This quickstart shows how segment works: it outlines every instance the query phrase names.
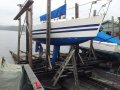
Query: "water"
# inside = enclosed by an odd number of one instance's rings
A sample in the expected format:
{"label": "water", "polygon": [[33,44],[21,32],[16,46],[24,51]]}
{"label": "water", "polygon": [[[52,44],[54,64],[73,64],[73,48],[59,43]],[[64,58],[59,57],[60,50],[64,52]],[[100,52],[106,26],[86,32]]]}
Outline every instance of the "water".
{"label": "water", "polygon": [[[18,32],[16,31],[2,30],[0,30],[0,60],[2,56],[3,58],[3,55],[5,59],[10,63],[14,63],[12,58],[9,52],[9,51],[13,51],[13,52],[17,53],[17,46],[18,36]],[[25,33],[23,33],[23,35],[21,37],[21,50],[24,51],[26,50],[26,46],[25,41],[26,40],[25,37]],[[62,53],[68,53],[69,49],[67,46],[61,46],[60,51]],[[33,54],[35,51],[35,41],[33,44]],[[51,51],[53,51],[53,46],[51,46]],[[44,45],[42,45],[45,50],[46,46]]]}
{"label": "water", "polygon": [[[4,57],[9,63],[13,63],[13,60],[9,52],[10,50],[16,52],[17,52],[17,40],[18,32],[16,31],[0,30],[0,58],[4,56]],[[22,35],[21,42],[21,49],[25,51],[25,35]]]}

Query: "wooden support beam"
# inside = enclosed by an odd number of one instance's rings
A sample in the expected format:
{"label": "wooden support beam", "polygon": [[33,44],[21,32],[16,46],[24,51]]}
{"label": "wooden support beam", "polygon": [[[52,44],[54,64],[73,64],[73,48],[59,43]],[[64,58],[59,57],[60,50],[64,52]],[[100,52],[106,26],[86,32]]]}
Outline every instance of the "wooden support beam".
{"label": "wooden support beam", "polygon": [[28,24],[27,25],[29,35],[28,39],[29,37],[29,47],[28,58],[29,64],[32,68],[32,5],[29,9],[30,10],[27,10],[28,15],[27,13],[28,17],[27,15]]}
{"label": "wooden support beam", "polygon": [[112,16],[112,36],[114,36],[114,16]]}
{"label": "wooden support beam", "polygon": [[79,18],[79,6],[76,2],[75,5],[75,18]]}
{"label": "wooden support beam", "polygon": [[34,1],[32,0],[28,0],[20,11],[16,16],[14,19],[14,20],[18,20],[23,13],[27,10],[28,10],[31,5],[32,5]]}
{"label": "wooden support beam", "polygon": [[[23,65],[23,69],[28,78],[29,82],[30,80],[31,86],[33,89],[34,90],[45,90],[40,82],[32,70],[28,64],[24,64],[26,65]],[[35,84],[37,81],[40,85],[41,86],[37,88],[36,89]]]}
{"label": "wooden support beam", "polygon": [[52,67],[50,59],[50,37],[51,23],[51,0],[47,0],[47,27],[46,40],[46,62],[47,68],[52,69]]}
{"label": "wooden support beam", "polygon": [[[28,62],[29,57],[28,59],[29,46],[29,33],[28,26],[26,26],[26,59]],[[28,25],[28,11],[26,11],[26,25]]]}
{"label": "wooden support beam", "polygon": [[[26,30],[27,28],[26,33],[26,58],[28,61],[30,66],[32,67],[32,6],[30,7],[29,8],[26,12]],[[30,1],[32,0],[28,0]]]}
{"label": "wooden support beam", "polygon": [[[91,56],[92,53],[95,60],[97,59],[97,58],[95,54],[94,48],[93,45],[93,40],[90,41],[90,45],[89,56],[89,60]],[[93,16],[96,16],[96,10],[93,11]]]}
{"label": "wooden support beam", "polygon": [[[79,48],[79,43],[75,45],[75,57],[78,62],[79,56],[78,58]],[[75,18],[79,18],[79,6],[76,2],[75,5]]]}
{"label": "wooden support beam", "polygon": [[120,38],[120,17],[118,17],[119,23],[119,40]]}
{"label": "wooden support beam", "polygon": [[33,10],[33,6],[30,7],[29,16],[29,23],[30,21],[29,26],[29,63],[32,68],[32,26],[33,20],[32,18],[33,14],[32,16],[33,12],[32,14]]}
{"label": "wooden support beam", "polygon": [[72,62],[74,69],[73,67],[74,70],[73,71],[75,82],[75,89],[73,90],[80,90],[79,82],[78,75],[77,66],[75,58],[75,52],[72,57]]}
{"label": "wooden support beam", "polygon": [[[21,17],[17,20],[19,21],[18,34],[18,49],[17,49],[18,61],[20,61],[20,38],[21,26]],[[18,5],[21,11],[22,7],[22,4],[18,4]]]}

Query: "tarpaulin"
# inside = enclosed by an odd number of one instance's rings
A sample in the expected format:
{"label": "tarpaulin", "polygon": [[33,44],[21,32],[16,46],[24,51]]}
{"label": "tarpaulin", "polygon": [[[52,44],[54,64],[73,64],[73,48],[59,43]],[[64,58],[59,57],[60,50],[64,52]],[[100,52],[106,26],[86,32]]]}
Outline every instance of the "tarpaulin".
{"label": "tarpaulin", "polygon": [[[51,12],[51,19],[53,19],[63,15],[66,15],[66,4],[64,4],[64,5],[56,9]],[[47,14],[43,14],[45,15],[40,16],[40,21],[45,21],[47,18]]]}
{"label": "tarpaulin", "polygon": [[120,40],[117,38],[107,34],[103,32],[99,32],[95,39],[94,40],[98,41],[103,42],[116,43],[116,44],[120,45]]}

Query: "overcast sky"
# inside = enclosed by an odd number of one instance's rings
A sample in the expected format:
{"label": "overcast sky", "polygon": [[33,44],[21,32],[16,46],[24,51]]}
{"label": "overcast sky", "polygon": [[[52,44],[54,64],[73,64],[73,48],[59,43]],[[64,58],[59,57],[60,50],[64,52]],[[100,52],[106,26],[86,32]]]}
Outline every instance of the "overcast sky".
{"label": "overcast sky", "polygon": [[[1,0],[0,5],[0,25],[17,25],[18,23],[18,22],[13,20],[14,16],[15,17],[19,10],[19,6],[18,8],[17,4],[22,4],[27,0]],[[46,13],[46,0],[34,0],[34,7],[33,11],[34,9],[33,15],[34,25],[38,24],[39,22],[39,16],[45,13]],[[115,16],[115,18],[119,17],[120,15],[120,0],[112,0],[112,2],[109,9],[108,13],[106,17],[107,19],[111,19],[111,16]],[[77,2],[79,4],[83,4],[94,0],[67,0],[67,8],[70,8],[75,6],[73,5]],[[86,15],[86,17],[89,13],[90,5],[91,4],[86,5],[82,7],[80,7],[79,13],[81,18]],[[54,9],[62,5],[63,3],[64,5],[64,0],[51,0],[52,2],[52,9]],[[99,10],[102,4],[106,3],[108,1],[106,0],[102,0],[102,2],[99,1],[98,4],[93,6],[93,10],[95,9]],[[66,12],[70,13],[66,16],[73,17],[74,15],[74,10],[73,12],[74,8],[73,10],[69,10]],[[107,9],[102,9],[102,11],[104,11]],[[24,19],[24,16],[21,17]]]}

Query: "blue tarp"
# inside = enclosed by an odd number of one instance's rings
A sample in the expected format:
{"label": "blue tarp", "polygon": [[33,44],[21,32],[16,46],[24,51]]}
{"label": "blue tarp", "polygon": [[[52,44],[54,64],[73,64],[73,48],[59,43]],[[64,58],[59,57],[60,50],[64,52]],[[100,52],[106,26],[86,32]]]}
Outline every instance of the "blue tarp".
{"label": "blue tarp", "polygon": [[[51,12],[51,19],[53,19],[63,15],[66,15],[66,4],[64,4],[64,5]],[[47,14],[43,14],[45,15],[40,16],[40,21],[45,21],[47,18]]]}
{"label": "blue tarp", "polygon": [[107,34],[101,31],[101,33],[100,31],[94,40],[98,41],[103,42],[115,43],[119,45],[120,45],[120,40],[117,38]]}

